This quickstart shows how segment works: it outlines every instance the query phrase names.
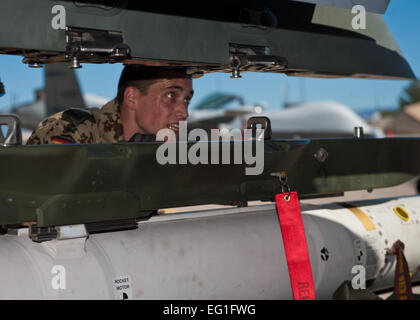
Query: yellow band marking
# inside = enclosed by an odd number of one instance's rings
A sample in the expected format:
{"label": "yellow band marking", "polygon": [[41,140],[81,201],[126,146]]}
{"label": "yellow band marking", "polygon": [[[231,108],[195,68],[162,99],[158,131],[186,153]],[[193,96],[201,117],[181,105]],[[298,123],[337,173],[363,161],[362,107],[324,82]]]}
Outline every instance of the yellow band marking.
{"label": "yellow band marking", "polygon": [[372,231],[377,229],[369,217],[360,209],[356,207],[351,207],[347,205],[346,208],[352,212],[359,220],[367,231]]}

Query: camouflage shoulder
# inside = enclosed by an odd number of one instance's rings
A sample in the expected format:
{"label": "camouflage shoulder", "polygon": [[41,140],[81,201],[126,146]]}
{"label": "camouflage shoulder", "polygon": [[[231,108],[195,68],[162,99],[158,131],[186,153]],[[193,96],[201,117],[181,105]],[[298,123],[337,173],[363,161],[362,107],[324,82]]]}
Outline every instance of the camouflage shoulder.
{"label": "camouflage shoulder", "polygon": [[64,111],[61,115],[61,119],[67,121],[73,125],[78,126],[86,121],[94,123],[96,123],[96,120],[93,114],[89,110],[77,108],[71,108],[69,109]]}
{"label": "camouflage shoulder", "polygon": [[77,131],[78,127],[71,121],[67,120],[63,115],[66,111],[52,115],[40,123],[29,138],[26,144],[48,144],[57,143],[54,141],[67,141],[65,142],[57,142],[60,143],[77,143],[78,141],[79,134]]}
{"label": "camouflage shoulder", "polygon": [[35,129],[27,141],[27,144],[51,144],[55,143],[55,139],[60,139],[57,141],[68,141],[65,143],[76,143],[77,134],[69,132],[66,132],[65,128],[66,126],[63,120],[56,119],[56,120],[49,119],[49,122],[43,125],[39,125],[37,129]]}
{"label": "camouflage shoulder", "polygon": [[61,119],[63,111],[58,113],[54,114],[45,119],[41,122],[38,124],[37,129],[47,126],[51,123],[53,123]]}
{"label": "camouflage shoulder", "polygon": [[75,144],[77,143],[74,138],[73,136],[64,134],[56,135],[54,136],[42,135],[42,133],[38,133],[34,132],[28,139],[26,144]]}

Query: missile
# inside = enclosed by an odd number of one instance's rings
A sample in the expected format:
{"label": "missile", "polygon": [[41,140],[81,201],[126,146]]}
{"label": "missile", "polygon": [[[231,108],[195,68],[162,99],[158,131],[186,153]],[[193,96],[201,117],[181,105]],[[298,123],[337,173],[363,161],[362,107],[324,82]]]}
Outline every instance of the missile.
{"label": "missile", "polygon": [[[56,239],[37,243],[30,240],[27,229],[18,229],[0,237],[0,299],[293,299],[288,269],[275,205],[271,203],[256,206],[156,215],[145,221],[139,221],[137,229],[114,232],[89,234],[85,225],[62,226],[57,228],[58,235]],[[405,244],[405,256],[414,281],[419,280],[419,276],[415,272],[420,265],[420,249],[416,242],[420,235],[419,214],[420,196],[321,205],[300,204],[317,299],[331,299],[339,286],[345,281],[351,282],[374,291],[392,288],[396,261],[390,251],[395,241],[400,240]]]}

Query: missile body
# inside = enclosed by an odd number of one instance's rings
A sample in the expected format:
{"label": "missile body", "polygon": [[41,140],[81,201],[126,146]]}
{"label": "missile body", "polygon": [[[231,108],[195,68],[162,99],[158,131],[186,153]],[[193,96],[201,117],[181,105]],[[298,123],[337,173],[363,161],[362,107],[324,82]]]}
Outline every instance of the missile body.
{"label": "missile body", "polygon": [[[37,243],[31,241],[23,228],[15,235],[8,234],[0,237],[0,299],[284,299],[293,298],[277,213],[274,204],[265,205],[154,216],[148,221],[139,222],[139,229],[104,233],[64,240],[53,240]],[[333,294],[343,281],[357,278],[360,286],[363,275],[359,267],[354,274],[354,266],[363,266],[367,287],[373,289],[392,288],[395,268],[395,257],[388,252],[397,239],[405,243],[405,255],[415,281],[420,278],[414,273],[420,264],[420,229],[419,220],[420,196],[351,203],[346,207],[341,204],[333,204],[317,206],[301,204],[302,213],[317,299],[331,299]]]}

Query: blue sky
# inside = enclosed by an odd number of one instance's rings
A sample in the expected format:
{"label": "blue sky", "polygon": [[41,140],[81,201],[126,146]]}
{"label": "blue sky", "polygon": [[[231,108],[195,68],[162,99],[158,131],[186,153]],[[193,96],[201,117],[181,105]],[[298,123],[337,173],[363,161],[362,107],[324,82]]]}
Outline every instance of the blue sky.
{"label": "blue sky", "polygon": [[[403,88],[408,85],[409,81],[373,80],[345,79],[302,79],[277,74],[257,73],[244,73],[242,79],[230,79],[230,74],[210,74],[194,81],[195,96],[192,101],[192,107],[208,94],[216,90],[241,95],[248,104],[265,102],[268,109],[273,110],[281,108],[284,102],[300,102],[302,89],[305,88],[305,101],[324,100],[334,100],[342,103],[355,110],[366,110],[377,106],[386,107],[396,107]],[[392,0],[385,16],[385,20],[417,77],[420,77],[420,0]],[[12,103],[17,104],[34,100],[33,91],[43,86],[43,69],[32,69],[21,63],[22,57],[0,55],[0,77],[6,87],[6,95],[0,99],[0,110],[8,108]],[[115,95],[118,79],[122,68],[122,64],[106,65],[83,64],[83,69],[77,70],[77,75],[82,88],[83,92],[101,96],[112,99]]]}

